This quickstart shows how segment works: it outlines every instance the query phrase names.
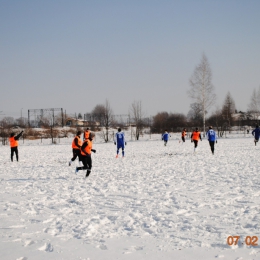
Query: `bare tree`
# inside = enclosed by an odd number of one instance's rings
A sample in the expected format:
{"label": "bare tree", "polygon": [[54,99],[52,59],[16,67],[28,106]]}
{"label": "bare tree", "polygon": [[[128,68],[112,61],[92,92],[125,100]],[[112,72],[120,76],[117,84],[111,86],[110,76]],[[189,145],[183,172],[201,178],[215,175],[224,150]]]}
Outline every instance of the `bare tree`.
{"label": "bare tree", "polygon": [[179,131],[180,128],[184,127],[187,123],[187,117],[183,114],[177,113],[159,112],[153,117],[153,121],[152,128],[154,133],[162,133],[166,130],[169,132]]}
{"label": "bare tree", "polygon": [[208,124],[213,126],[217,128],[218,132],[218,136],[222,137],[227,129],[228,124],[227,123],[225,119],[223,118],[222,111],[221,109],[216,109],[208,119],[207,122]]}
{"label": "bare tree", "polygon": [[99,126],[104,126],[104,116],[106,112],[105,111],[106,108],[105,107],[103,104],[98,104],[98,106],[97,104],[93,110],[92,109],[91,116],[91,121],[95,121],[99,123],[101,125]]}
{"label": "bare tree", "polygon": [[26,126],[27,121],[26,118],[22,117],[19,117],[21,118],[17,118],[15,121],[15,124],[21,126],[19,127],[25,128]]}
{"label": "bare tree", "polygon": [[81,113],[78,113],[78,119],[83,119],[83,118]]}
{"label": "bare tree", "polygon": [[108,101],[109,100],[106,100],[105,105],[105,110],[104,117],[103,121],[104,119],[105,135],[105,139],[104,137],[105,142],[108,142],[109,140],[109,127],[112,125],[113,121],[113,112]]}
{"label": "bare tree", "polygon": [[136,125],[135,138],[137,140],[139,140],[139,137],[142,132],[143,126],[143,122],[144,114],[142,110],[142,105],[141,101],[134,101],[131,106],[130,110],[131,116],[133,120],[135,125]]}
{"label": "bare tree", "polygon": [[160,133],[162,133],[165,129],[169,128],[168,127],[167,123],[169,116],[168,112],[167,112],[163,111],[165,112],[160,112],[156,114],[153,118],[153,132]]}
{"label": "bare tree", "polygon": [[257,91],[254,89],[252,94],[250,102],[248,106],[248,112],[252,115],[254,119],[258,119],[260,112],[260,85]]}
{"label": "bare tree", "polygon": [[4,117],[2,120],[3,123],[4,121],[4,124],[11,126],[15,124],[15,119],[12,117]]}
{"label": "bare tree", "polygon": [[193,124],[191,125],[200,126],[203,121],[202,108],[201,104],[197,103],[193,103],[190,105],[190,109],[187,115],[188,120]]}
{"label": "bare tree", "polygon": [[54,124],[58,126],[64,126],[64,122],[66,121],[67,117],[67,115],[62,114],[64,113],[59,113],[55,116],[54,120]]}
{"label": "bare tree", "polygon": [[9,124],[7,120],[5,120],[5,118],[1,120],[0,123],[0,135],[1,141],[3,145],[7,145],[8,137],[9,130],[11,126]]}
{"label": "bare tree", "polygon": [[229,91],[224,101],[222,108],[222,113],[223,119],[224,119],[228,122],[228,126],[232,125],[233,120],[232,115],[234,114],[236,110],[235,103]]}
{"label": "bare tree", "polygon": [[197,103],[201,105],[202,109],[203,120],[204,136],[205,134],[205,123],[206,111],[214,104],[216,97],[214,93],[214,87],[212,83],[211,84],[212,76],[212,75],[209,63],[207,58],[205,54],[203,54],[202,57],[200,64],[196,66],[194,72],[189,81],[190,83],[191,88],[188,92],[189,97],[193,99]]}
{"label": "bare tree", "polygon": [[99,122],[101,126],[105,128],[105,131],[103,131],[102,137],[106,143],[107,142],[110,140],[109,129],[113,123],[113,113],[112,109],[108,100],[106,100],[104,105],[98,105],[94,108],[92,112],[93,118]]}

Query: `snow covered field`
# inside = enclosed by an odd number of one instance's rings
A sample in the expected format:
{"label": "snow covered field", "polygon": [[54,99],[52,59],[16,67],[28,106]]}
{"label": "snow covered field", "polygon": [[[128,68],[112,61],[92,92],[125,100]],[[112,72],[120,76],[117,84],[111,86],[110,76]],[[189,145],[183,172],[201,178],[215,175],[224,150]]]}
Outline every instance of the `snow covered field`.
{"label": "snow covered field", "polygon": [[[201,142],[197,153],[193,154],[193,144],[188,140],[182,145],[174,136],[165,148],[158,135],[154,135],[150,141],[148,137],[136,142],[129,141],[126,147],[126,157],[115,159],[116,149],[113,143],[106,144],[97,139],[93,146],[98,152],[92,155],[93,169],[89,178],[85,179],[84,172],[75,173],[76,162],[69,168],[68,163],[72,155],[71,148],[72,138],[62,140],[56,145],[51,145],[49,140],[20,142],[19,150],[20,162],[10,162],[10,148],[0,145],[0,259],[8,260],[45,259],[128,259],[132,260],[147,259],[151,260],[160,259],[229,259],[260,259],[260,246],[247,246],[244,241],[247,236],[260,238],[260,143],[255,148],[253,138],[237,137],[220,139],[216,145],[215,156],[211,154],[209,144],[205,139]],[[237,246],[226,245],[228,236],[241,236]]]}

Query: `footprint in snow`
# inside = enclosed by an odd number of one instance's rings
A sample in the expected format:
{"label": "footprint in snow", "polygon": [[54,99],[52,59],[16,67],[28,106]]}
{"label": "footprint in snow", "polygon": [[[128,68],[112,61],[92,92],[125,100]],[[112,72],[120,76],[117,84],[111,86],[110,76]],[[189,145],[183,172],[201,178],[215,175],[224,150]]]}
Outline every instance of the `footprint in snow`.
{"label": "footprint in snow", "polygon": [[102,244],[103,245],[99,245],[96,247],[102,250],[107,250],[108,249],[106,245]]}
{"label": "footprint in snow", "polygon": [[33,240],[26,240],[24,244],[24,248],[25,247],[29,246],[35,243],[34,242]]}
{"label": "footprint in snow", "polygon": [[38,248],[38,250],[43,251],[49,252],[53,252],[53,246],[49,243],[45,243],[42,247]]}

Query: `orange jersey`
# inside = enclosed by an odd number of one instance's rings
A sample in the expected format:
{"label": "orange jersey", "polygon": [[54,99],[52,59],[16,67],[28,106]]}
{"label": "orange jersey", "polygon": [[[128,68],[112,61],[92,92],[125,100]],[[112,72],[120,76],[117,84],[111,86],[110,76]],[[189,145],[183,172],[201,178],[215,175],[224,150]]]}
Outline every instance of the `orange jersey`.
{"label": "orange jersey", "polygon": [[185,137],[186,135],[186,131],[183,131],[182,133],[182,137]]}
{"label": "orange jersey", "polygon": [[81,149],[81,155],[86,156],[86,153],[90,155],[91,154],[92,146],[92,141],[90,141],[89,139],[84,141],[82,146]]}
{"label": "orange jersey", "polygon": [[75,144],[75,140],[77,137],[78,141],[78,145],[81,146],[82,146],[82,142],[80,138],[80,137],[77,136],[73,139],[72,144],[72,148],[75,149],[81,149]]}
{"label": "orange jersey", "polygon": [[84,133],[84,139],[88,139],[89,137],[90,131],[88,130],[87,129]]}
{"label": "orange jersey", "polygon": [[18,145],[18,140],[15,140],[15,137],[11,137],[9,138],[10,146],[11,147],[17,147]]}
{"label": "orange jersey", "polygon": [[194,131],[192,134],[192,140],[194,140],[198,141],[200,138],[200,132],[198,131],[199,132]]}

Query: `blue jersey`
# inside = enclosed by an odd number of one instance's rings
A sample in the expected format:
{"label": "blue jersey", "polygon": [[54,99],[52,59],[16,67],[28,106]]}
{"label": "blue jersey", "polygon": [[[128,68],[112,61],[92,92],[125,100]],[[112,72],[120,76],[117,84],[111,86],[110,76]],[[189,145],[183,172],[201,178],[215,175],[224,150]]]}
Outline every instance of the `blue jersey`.
{"label": "blue jersey", "polygon": [[260,128],[256,127],[258,128],[255,128],[252,132],[252,134],[255,138],[256,139],[258,140],[260,135]]}
{"label": "blue jersey", "polygon": [[124,132],[117,132],[115,135],[114,143],[115,141],[118,147],[124,147],[126,140],[125,142],[125,137]]}
{"label": "blue jersey", "polygon": [[217,136],[214,130],[213,129],[209,129],[206,134],[208,141],[216,141],[217,140]]}
{"label": "blue jersey", "polygon": [[170,136],[171,135],[167,132],[166,131],[163,135],[162,133],[162,138],[164,141],[168,141],[168,140]]}

